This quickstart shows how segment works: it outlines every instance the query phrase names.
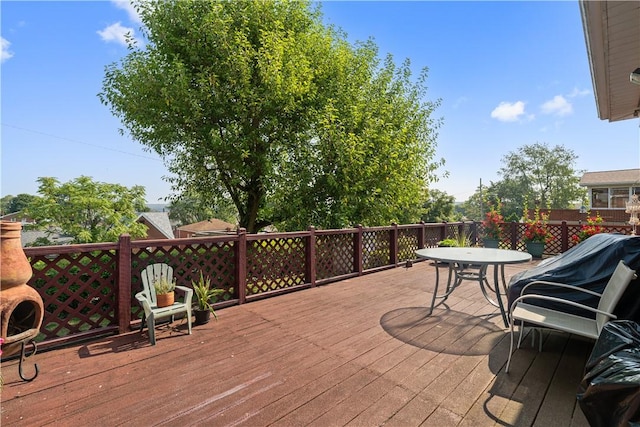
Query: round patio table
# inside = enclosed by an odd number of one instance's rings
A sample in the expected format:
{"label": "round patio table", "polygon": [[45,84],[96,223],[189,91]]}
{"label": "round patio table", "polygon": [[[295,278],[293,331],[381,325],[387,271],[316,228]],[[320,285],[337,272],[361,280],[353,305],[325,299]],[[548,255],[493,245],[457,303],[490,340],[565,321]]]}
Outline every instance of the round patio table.
{"label": "round patio table", "polygon": [[[436,268],[436,281],[429,313],[430,315],[436,305],[436,299],[441,299],[438,305],[444,302],[448,297],[460,284],[464,280],[470,280],[478,282],[485,298],[490,303],[499,308],[506,328],[508,325],[507,315],[502,301],[500,287],[500,278],[506,295],[506,285],[504,273],[504,266],[508,264],[524,263],[532,260],[532,256],[526,252],[512,250],[472,247],[439,247],[416,250],[417,257],[433,260]],[[440,278],[439,263],[446,263],[448,267],[448,278],[444,294],[438,294]],[[489,266],[493,266],[493,285],[487,279],[487,270]],[[495,300],[490,294],[495,293]]]}

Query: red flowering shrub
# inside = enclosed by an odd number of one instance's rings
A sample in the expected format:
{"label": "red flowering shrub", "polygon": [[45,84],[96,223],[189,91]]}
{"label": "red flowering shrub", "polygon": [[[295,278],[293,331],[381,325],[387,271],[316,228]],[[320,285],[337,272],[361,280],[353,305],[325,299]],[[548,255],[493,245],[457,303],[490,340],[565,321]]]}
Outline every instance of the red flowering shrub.
{"label": "red flowering shrub", "polygon": [[539,208],[536,208],[533,220],[525,217],[526,228],[522,239],[526,242],[538,242],[547,243],[553,240],[553,236],[548,229],[548,219],[549,215],[545,213],[540,213]]}
{"label": "red flowering shrub", "polygon": [[582,225],[580,230],[577,234],[572,236],[571,239],[574,244],[577,244],[596,234],[604,232],[604,228],[600,225],[603,221],[602,217],[598,213],[596,216],[587,218],[587,224]]}
{"label": "red flowering shrub", "polygon": [[485,219],[482,223],[484,228],[485,236],[489,238],[496,239],[500,240],[502,231],[500,225],[503,221],[503,217],[500,212],[500,204],[498,204],[497,207],[492,206],[489,212],[486,212]]}

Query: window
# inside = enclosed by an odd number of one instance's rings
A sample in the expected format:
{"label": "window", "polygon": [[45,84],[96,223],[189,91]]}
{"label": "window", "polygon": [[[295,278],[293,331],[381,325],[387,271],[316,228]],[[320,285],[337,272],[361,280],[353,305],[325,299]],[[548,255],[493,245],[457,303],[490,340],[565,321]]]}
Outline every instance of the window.
{"label": "window", "polygon": [[626,207],[625,203],[628,201],[630,196],[629,191],[629,187],[622,188],[610,188],[611,194],[611,208],[624,208]]}
{"label": "window", "polygon": [[640,187],[616,187],[608,188],[603,187],[599,188],[591,188],[591,208],[616,209],[626,209],[626,203],[630,198],[632,193],[640,195]]}
{"label": "window", "polygon": [[591,193],[591,208],[608,208],[608,188],[592,188]]}

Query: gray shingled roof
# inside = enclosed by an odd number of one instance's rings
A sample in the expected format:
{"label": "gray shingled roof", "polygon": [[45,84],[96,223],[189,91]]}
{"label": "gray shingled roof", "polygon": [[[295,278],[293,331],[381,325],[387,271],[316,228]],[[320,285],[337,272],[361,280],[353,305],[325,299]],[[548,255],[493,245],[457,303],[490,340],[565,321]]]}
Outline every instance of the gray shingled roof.
{"label": "gray shingled roof", "polygon": [[145,212],[140,214],[138,218],[143,217],[159,231],[169,239],[173,239],[174,237],[173,231],[169,217],[167,212]]}
{"label": "gray shingled roof", "polygon": [[625,170],[604,171],[594,172],[588,172],[584,173],[580,181],[580,185],[589,187],[600,186],[640,186],[640,169],[627,169]]}

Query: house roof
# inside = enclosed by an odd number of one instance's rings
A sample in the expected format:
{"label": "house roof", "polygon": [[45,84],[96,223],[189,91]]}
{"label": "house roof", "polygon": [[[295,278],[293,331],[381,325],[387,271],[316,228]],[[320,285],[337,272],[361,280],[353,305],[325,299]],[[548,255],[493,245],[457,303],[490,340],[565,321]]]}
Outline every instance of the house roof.
{"label": "house roof", "polygon": [[580,185],[589,187],[600,186],[629,186],[636,185],[640,186],[640,169],[628,169],[624,170],[603,171],[593,172],[585,172],[580,180]]}
{"label": "house roof", "polygon": [[169,217],[167,212],[144,212],[139,215],[137,221],[140,221],[141,218],[145,220],[148,226],[152,226],[169,239],[173,239],[174,237],[172,228]]}
{"label": "house roof", "polygon": [[637,117],[640,109],[640,86],[630,82],[630,74],[640,66],[640,1],[600,1],[580,0],[579,3],[597,109],[599,118],[611,122]]}
{"label": "house roof", "polygon": [[50,241],[52,245],[60,245],[69,244],[73,242],[73,237],[67,236],[57,233],[47,234],[47,232],[39,230],[24,230],[24,228],[21,232],[21,243],[23,247],[31,246],[35,243],[37,239],[42,238],[46,238]]}
{"label": "house roof", "polygon": [[191,224],[184,225],[178,228],[178,230],[195,233],[208,232],[230,231],[238,229],[236,225],[217,219],[213,218],[211,219]]}

